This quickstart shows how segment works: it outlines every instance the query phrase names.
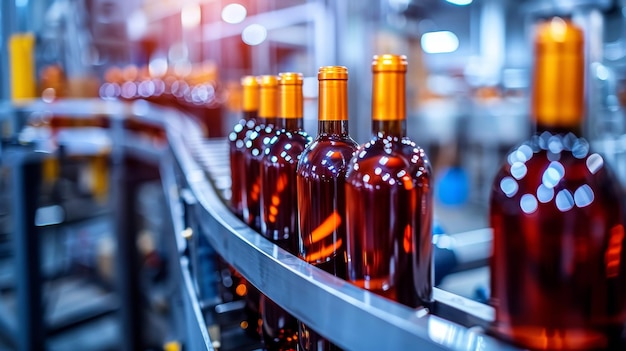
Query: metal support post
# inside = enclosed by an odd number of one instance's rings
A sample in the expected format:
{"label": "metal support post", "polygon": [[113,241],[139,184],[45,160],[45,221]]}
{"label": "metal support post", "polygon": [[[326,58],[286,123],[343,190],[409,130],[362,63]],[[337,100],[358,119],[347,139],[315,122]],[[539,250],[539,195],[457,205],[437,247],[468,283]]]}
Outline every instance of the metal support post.
{"label": "metal support post", "polygon": [[40,261],[40,243],[35,224],[35,216],[41,179],[41,166],[42,154],[21,151],[16,154],[12,164],[12,173],[15,227],[14,234],[16,268],[18,331],[18,350],[27,351],[43,350],[45,336],[42,299],[42,277]]}
{"label": "metal support post", "polygon": [[114,154],[113,171],[114,192],[113,197],[115,206],[114,213],[118,253],[117,268],[118,286],[121,302],[122,349],[130,351],[142,349],[142,324],[141,317],[143,300],[141,295],[139,283],[140,260],[136,244],[137,240],[137,234],[140,229],[140,223],[138,223],[136,204],[137,195],[140,187],[145,182],[159,178],[158,169],[153,165],[147,164],[123,154]]}

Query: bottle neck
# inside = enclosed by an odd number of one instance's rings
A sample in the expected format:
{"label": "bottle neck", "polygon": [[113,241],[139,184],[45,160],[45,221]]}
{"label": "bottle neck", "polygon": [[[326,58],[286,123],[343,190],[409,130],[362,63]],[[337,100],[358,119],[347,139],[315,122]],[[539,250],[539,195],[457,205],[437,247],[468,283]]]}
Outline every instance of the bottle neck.
{"label": "bottle neck", "polygon": [[258,115],[258,110],[250,110],[248,111],[244,110],[243,113],[243,119],[247,121],[254,120],[256,120]]}
{"label": "bottle neck", "polygon": [[544,132],[548,132],[552,134],[560,134],[564,135],[570,133],[574,134],[578,137],[582,137],[582,129],[581,125],[562,126],[556,125],[550,125],[537,121],[535,128],[535,134],[541,134]]}
{"label": "bottle neck", "polygon": [[318,134],[335,135],[346,136],[349,134],[348,125],[348,120],[320,120],[318,123]]}
{"label": "bottle neck", "polygon": [[301,118],[282,118],[280,117],[275,120],[277,120],[276,124],[276,128],[284,129],[287,131],[295,132],[303,129],[303,119]]}
{"label": "bottle neck", "polygon": [[263,117],[257,116],[256,121],[257,119],[257,125],[258,125],[269,126],[267,125],[275,126],[276,124],[276,118],[274,117]]}
{"label": "bottle neck", "polygon": [[398,120],[372,120],[372,135],[380,137],[391,136],[401,138],[406,136],[406,119],[402,119]]}

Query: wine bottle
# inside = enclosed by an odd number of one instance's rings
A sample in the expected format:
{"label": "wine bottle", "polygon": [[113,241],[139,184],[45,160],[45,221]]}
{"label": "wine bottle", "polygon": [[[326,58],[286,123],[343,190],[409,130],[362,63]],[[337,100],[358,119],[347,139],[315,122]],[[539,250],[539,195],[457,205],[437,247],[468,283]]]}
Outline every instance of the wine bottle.
{"label": "wine bottle", "polygon": [[536,126],[536,134],[512,150],[493,181],[490,202],[490,224],[493,229],[493,255],[491,261],[491,299],[496,311],[493,333],[524,347],[539,350],[625,349],[619,340],[626,318],[626,258],[624,249],[624,192],[611,170],[600,155],[589,150],[589,144],[581,135],[584,112],[584,34],[571,20],[555,17],[538,24],[534,44],[534,70],[531,112]]}
{"label": "wine bottle", "polygon": [[[348,131],[347,68],[340,66],[325,66],[318,71],[319,88],[318,135],[302,154],[297,169],[297,183],[299,218],[299,256],[305,261],[341,278],[346,279],[345,244],[346,240],[345,227],[345,174],[348,163],[358,145],[349,135]],[[301,350],[331,350],[337,348],[301,322],[300,322],[299,345]]]}
{"label": "wine bottle", "polygon": [[241,83],[243,92],[242,101],[242,108],[243,114],[241,120],[234,126],[233,130],[229,135],[231,180],[232,179],[230,208],[239,218],[243,218],[243,195],[245,192],[245,186],[243,176],[245,172],[244,167],[245,139],[254,129],[257,125],[257,117],[259,105],[259,85],[256,76],[246,76],[241,79]]}
{"label": "wine bottle", "polygon": [[254,129],[244,140],[245,147],[243,181],[245,185],[245,191],[242,195],[243,218],[245,222],[256,230],[260,230],[260,206],[261,180],[260,173],[263,154],[273,132],[277,114],[278,94],[278,77],[273,75],[264,75],[259,78],[260,89],[259,92],[260,96],[258,116],[257,117],[257,125]]}
{"label": "wine bottle", "polygon": [[[259,92],[259,83],[256,76],[245,76],[241,79],[242,91],[242,118],[234,127],[229,136],[231,181],[231,194],[230,208],[239,218],[243,218],[243,198],[246,194],[245,179],[246,170],[245,165],[246,139],[258,126]],[[259,306],[260,292],[251,284],[233,267],[225,262],[223,262],[232,281],[229,292],[233,299],[245,298],[244,319],[240,324],[248,336],[254,339],[261,340]]]}
{"label": "wine bottle", "polygon": [[[303,102],[302,89],[303,79],[300,73],[281,73],[279,81],[279,110],[275,128],[276,132],[271,138],[264,152],[261,170],[261,233],[270,240],[292,254],[297,255],[298,243],[297,202],[296,171],[299,159],[306,146],[311,142],[311,138],[303,129]],[[297,349],[298,324],[296,319],[266,296],[262,296],[260,302],[263,322],[262,327],[264,344],[267,350],[277,350],[284,351]]]}
{"label": "wine bottle", "polygon": [[406,57],[399,55],[375,55],[372,63],[373,79],[372,102],[372,139],[357,150],[348,167],[346,182],[346,212],[348,280],[358,286],[411,307],[419,306],[432,301],[432,253],[433,183],[431,166],[425,151],[406,136],[405,78],[407,67]]}
{"label": "wine bottle", "polygon": [[266,237],[293,254],[297,255],[298,247],[298,201],[296,181],[296,170],[301,155],[312,139],[303,129],[303,106],[302,87],[303,79],[301,73],[281,73],[279,83],[279,110],[275,128],[276,132],[265,149],[262,161],[261,176],[262,189],[261,194],[261,233]]}

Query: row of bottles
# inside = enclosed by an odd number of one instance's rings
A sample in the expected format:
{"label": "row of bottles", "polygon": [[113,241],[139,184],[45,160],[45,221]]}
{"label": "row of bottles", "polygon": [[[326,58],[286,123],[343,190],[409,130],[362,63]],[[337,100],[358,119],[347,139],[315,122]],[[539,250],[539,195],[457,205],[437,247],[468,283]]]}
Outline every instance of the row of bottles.
{"label": "row of bottles", "polygon": [[[430,165],[424,151],[406,137],[405,86],[406,60],[405,56],[383,55],[374,57],[373,66],[374,78],[373,139],[360,147],[348,134],[348,72],[345,67],[335,66],[322,67],[319,71],[319,134],[314,140],[303,131],[302,112],[302,75],[297,73],[282,73],[278,76],[244,77],[242,81],[244,118],[237,124],[229,137],[232,181],[232,209],[237,215],[267,238],[289,252],[331,274],[411,307],[422,305],[432,300],[432,247],[430,234],[432,223],[432,186]],[[332,350],[338,348],[307,326],[297,321],[265,296],[261,296],[258,309],[261,313],[264,344],[268,350]]]}
{"label": "row of bottles", "polygon": [[165,61],[156,60],[149,66],[143,66],[129,65],[122,68],[115,66],[108,68],[104,74],[104,83],[100,86],[99,93],[100,97],[106,100],[113,100],[118,99],[127,101],[141,99],[160,105],[173,107],[192,115],[199,122],[204,129],[204,134],[211,137],[220,137],[224,135],[223,126],[223,118],[221,108],[225,101],[221,86],[218,82],[218,74],[217,67],[211,62],[186,66],[186,69],[170,69]]}
{"label": "row of bottles", "polygon": [[[432,301],[432,170],[424,150],[406,137],[405,85],[406,59],[402,56],[386,55],[373,57],[372,140],[360,146],[348,136],[347,69],[336,65],[319,69],[319,134],[313,141],[302,129],[301,75],[292,73],[244,78],[244,117],[231,134],[232,209],[239,217],[270,240],[309,263],[351,283],[411,307],[425,306]],[[626,253],[624,246],[624,191],[601,156],[590,151],[590,145],[582,136],[584,109],[584,34],[571,20],[557,17],[541,22],[536,31],[532,112],[537,134],[511,151],[493,183],[490,205],[490,222],[494,235],[491,269],[491,302],[497,312],[490,333],[523,347],[540,350],[624,349],[623,335],[626,318]],[[330,350],[338,348],[302,323],[294,327],[295,320],[277,306],[264,303],[261,299],[266,348],[275,350]]]}

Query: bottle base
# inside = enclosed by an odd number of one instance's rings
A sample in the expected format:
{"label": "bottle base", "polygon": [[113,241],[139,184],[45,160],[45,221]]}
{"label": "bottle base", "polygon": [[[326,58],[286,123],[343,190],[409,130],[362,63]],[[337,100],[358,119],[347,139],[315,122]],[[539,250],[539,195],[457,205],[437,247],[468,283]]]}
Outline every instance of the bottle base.
{"label": "bottle base", "polygon": [[600,350],[615,350],[622,349],[623,343],[619,337],[619,332],[613,331],[602,332],[602,331],[584,328],[550,328],[535,326],[505,326],[501,325],[492,327],[492,333],[499,337],[517,345],[534,350],[559,351]]}

